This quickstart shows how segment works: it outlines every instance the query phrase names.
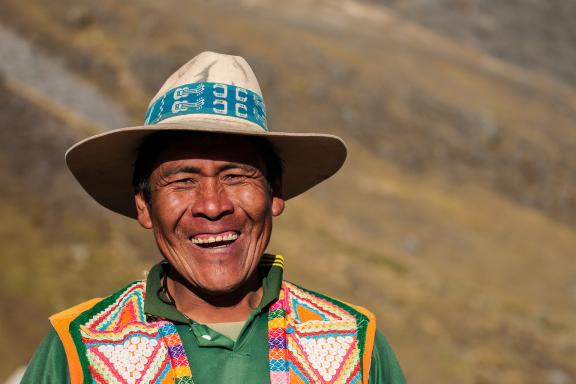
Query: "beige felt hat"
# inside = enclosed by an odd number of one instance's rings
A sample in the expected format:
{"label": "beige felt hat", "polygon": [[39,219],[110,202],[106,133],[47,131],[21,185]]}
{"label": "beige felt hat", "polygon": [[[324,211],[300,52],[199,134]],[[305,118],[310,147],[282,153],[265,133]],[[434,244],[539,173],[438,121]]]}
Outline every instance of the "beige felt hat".
{"label": "beige felt hat", "polygon": [[208,52],[203,52],[191,60],[169,77],[149,105],[144,125],[112,130],[88,138],[72,146],[65,155],[68,167],[85,190],[102,205],[118,213],[132,218],[136,217],[132,179],[138,148],[146,136],[159,131],[196,131],[226,133],[236,135],[264,137],[269,140],[283,163],[283,198],[289,199],[302,193],[334,174],[344,163],[347,151],[344,142],[339,137],[325,134],[272,132],[268,130],[264,103],[258,82],[248,63],[241,57]]}

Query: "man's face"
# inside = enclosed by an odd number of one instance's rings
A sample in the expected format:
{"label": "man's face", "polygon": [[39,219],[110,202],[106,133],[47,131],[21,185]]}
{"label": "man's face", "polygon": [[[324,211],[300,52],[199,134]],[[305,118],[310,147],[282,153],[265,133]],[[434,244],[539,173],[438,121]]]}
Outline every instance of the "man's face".
{"label": "man's face", "polygon": [[151,194],[151,202],[147,205],[141,192],[136,196],[138,220],[143,227],[153,229],[158,247],[167,260],[189,284],[205,293],[216,295],[232,292],[246,284],[254,272],[271,235],[272,217],[283,213],[284,201],[273,192],[265,176],[266,170],[265,162],[254,143],[245,138],[221,137],[215,140],[197,139],[179,140],[163,148],[155,160],[149,179]]}

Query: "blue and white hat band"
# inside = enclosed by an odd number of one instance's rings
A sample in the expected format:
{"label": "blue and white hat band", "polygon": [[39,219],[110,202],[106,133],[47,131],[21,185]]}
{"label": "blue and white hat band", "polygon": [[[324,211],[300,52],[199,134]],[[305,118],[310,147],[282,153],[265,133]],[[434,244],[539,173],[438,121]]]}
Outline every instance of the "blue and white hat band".
{"label": "blue and white hat band", "polygon": [[238,118],[249,121],[256,124],[267,132],[266,111],[262,97],[256,93],[244,88],[226,84],[209,82],[187,84],[171,89],[153,103],[148,109],[146,114],[145,125],[156,124],[170,117],[195,114],[206,114],[218,116],[226,116]]}

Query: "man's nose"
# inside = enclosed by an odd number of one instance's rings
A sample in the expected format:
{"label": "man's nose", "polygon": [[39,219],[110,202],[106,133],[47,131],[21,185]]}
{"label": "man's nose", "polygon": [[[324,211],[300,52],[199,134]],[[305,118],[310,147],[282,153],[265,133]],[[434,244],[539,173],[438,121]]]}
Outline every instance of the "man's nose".
{"label": "man's nose", "polygon": [[234,209],[231,201],[225,188],[218,182],[217,178],[212,177],[206,178],[201,181],[199,190],[198,190],[191,208],[192,215],[196,217],[203,217],[212,220],[217,220],[222,217],[232,213]]}

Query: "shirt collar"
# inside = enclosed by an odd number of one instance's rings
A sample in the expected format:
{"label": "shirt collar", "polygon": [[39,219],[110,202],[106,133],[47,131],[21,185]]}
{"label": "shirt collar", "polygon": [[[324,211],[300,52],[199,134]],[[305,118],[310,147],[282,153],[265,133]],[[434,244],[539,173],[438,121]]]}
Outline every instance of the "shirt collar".
{"label": "shirt collar", "polygon": [[[172,304],[162,289],[162,277],[168,264],[163,262],[154,265],[148,274],[146,288],[146,293],[144,305],[144,310],[147,316],[154,318],[160,318],[181,323],[187,323],[189,320]],[[281,286],[283,273],[283,257],[279,255],[264,254],[261,259],[258,267],[262,277],[263,296],[259,305],[254,311],[262,312],[266,307],[278,298]]]}

